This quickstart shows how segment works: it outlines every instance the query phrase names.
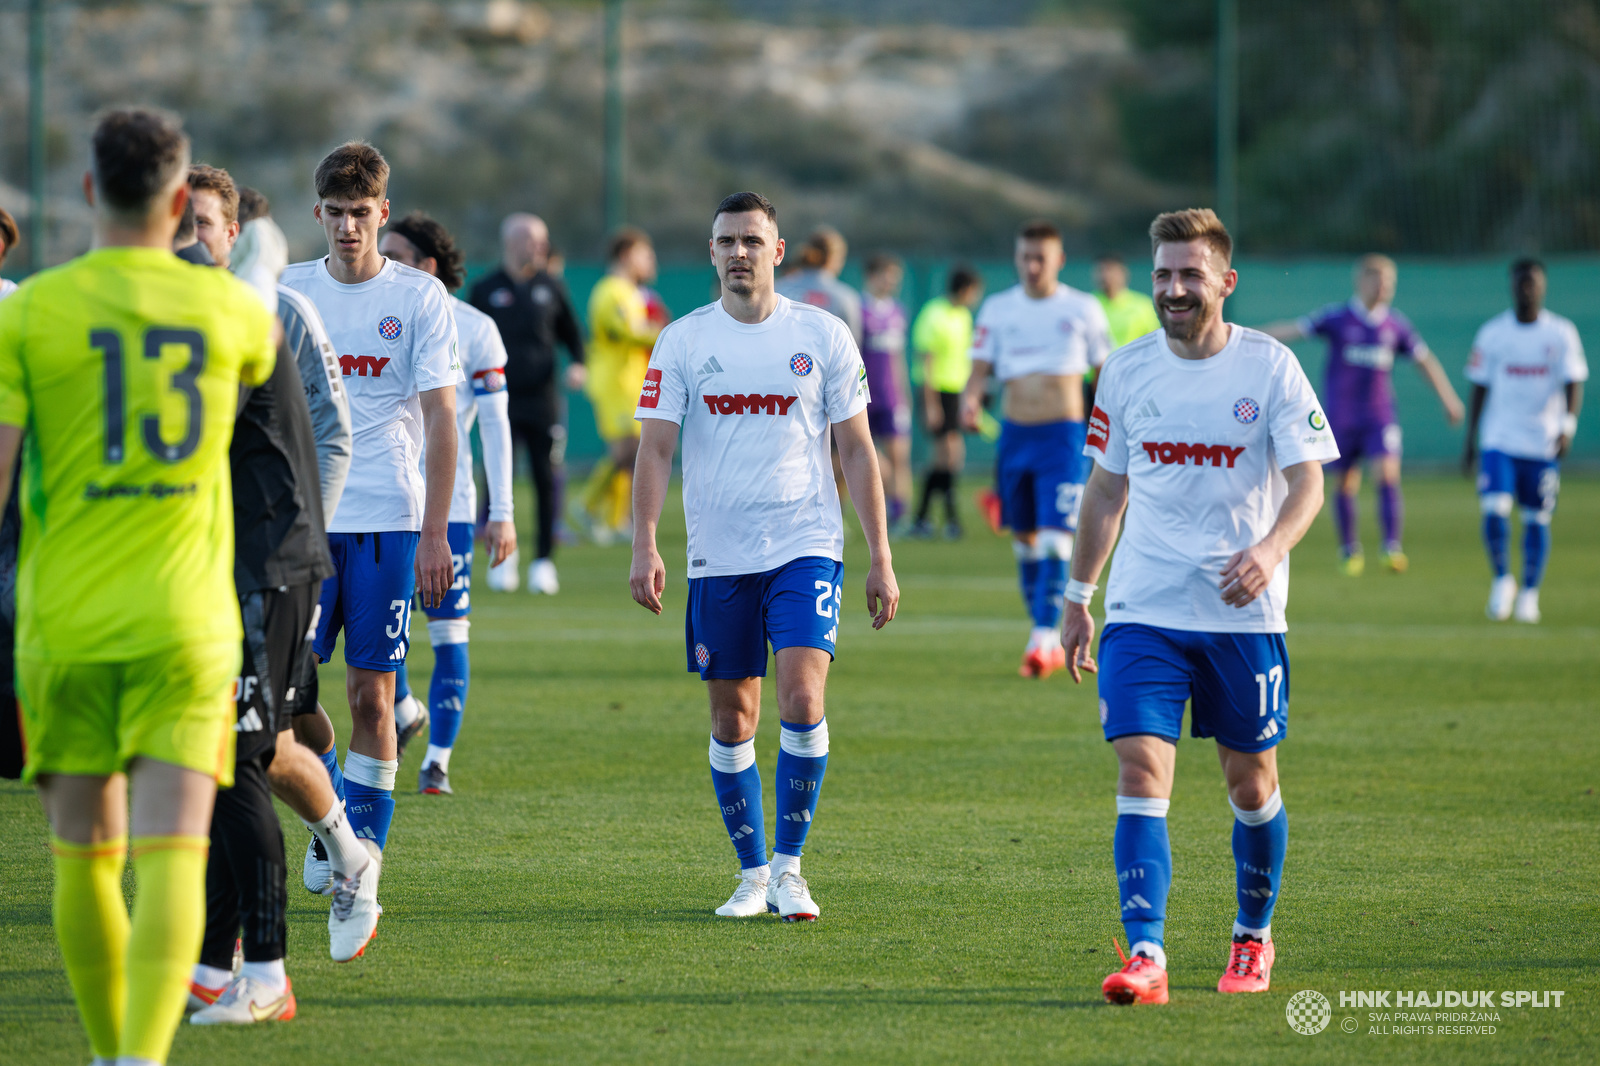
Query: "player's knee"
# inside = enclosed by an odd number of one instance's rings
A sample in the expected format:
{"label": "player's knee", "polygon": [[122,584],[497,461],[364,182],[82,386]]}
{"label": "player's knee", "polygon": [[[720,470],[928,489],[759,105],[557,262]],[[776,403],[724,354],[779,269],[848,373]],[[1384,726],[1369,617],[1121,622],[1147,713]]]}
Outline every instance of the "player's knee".
{"label": "player's knee", "polygon": [[1521,516],[1525,524],[1534,525],[1548,526],[1553,516],[1553,507],[1537,509],[1525,508],[1521,510]]}
{"label": "player's knee", "polygon": [[1510,493],[1487,492],[1480,495],[1480,511],[1486,516],[1509,517],[1512,512],[1514,500]]}
{"label": "player's knee", "polygon": [[1037,534],[1026,534],[1027,539],[1019,538],[1013,541],[1013,549],[1015,557],[1019,562],[1035,561],[1042,560],[1045,556],[1038,541]]}
{"label": "player's knee", "polygon": [[1039,559],[1053,558],[1070,561],[1074,542],[1074,535],[1062,529],[1047,528],[1037,532],[1035,547]]}
{"label": "player's knee", "polygon": [[1238,819],[1248,825],[1261,824],[1272,819],[1282,806],[1281,795],[1274,775],[1263,772],[1251,776],[1229,786],[1229,801]]}
{"label": "player's knee", "polygon": [[431,646],[435,648],[446,645],[467,644],[469,639],[470,619],[460,618],[458,619],[430,619],[427,626]]}

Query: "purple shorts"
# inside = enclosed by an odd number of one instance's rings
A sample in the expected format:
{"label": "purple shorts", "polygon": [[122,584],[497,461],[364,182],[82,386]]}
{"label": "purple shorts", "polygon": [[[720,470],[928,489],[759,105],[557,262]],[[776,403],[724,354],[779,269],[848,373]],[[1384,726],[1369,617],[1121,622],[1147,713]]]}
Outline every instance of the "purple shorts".
{"label": "purple shorts", "polygon": [[910,412],[902,408],[898,409],[886,405],[870,404],[867,411],[870,435],[876,439],[902,437],[910,432]]}
{"label": "purple shorts", "polygon": [[1361,461],[1401,455],[1402,429],[1395,421],[1371,419],[1356,421],[1336,419],[1331,413],[1328,417],[1341,457],[1326,464],[1329,468],[1341,470]]}

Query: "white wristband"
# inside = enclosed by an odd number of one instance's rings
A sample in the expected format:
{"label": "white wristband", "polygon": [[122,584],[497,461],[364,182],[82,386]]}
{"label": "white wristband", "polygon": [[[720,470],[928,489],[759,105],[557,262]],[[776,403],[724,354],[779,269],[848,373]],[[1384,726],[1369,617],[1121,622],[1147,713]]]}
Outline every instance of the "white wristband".
{"label": "white wristband", "polygon": [[1084,605],[1088,605],[1092,600],[1094,595],[1098,588],[1097,584],[1073,580],[1069,580],[1065,592],[1065,598],[1071,602]]}
{"label": "white wristband", "polygon": [[1562,420],[1562,435],[1570,439],[1575,437],[1578,421],[1578,416],[1574,413],[1569,412],[1565,414]]}

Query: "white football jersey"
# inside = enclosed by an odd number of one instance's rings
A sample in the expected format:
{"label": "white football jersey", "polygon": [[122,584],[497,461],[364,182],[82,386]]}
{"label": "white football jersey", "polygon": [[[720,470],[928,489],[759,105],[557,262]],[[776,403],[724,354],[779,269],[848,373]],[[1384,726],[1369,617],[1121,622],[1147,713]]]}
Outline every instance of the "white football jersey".
{"label": "white football jersey", "polygon": [[1275,522],[1288,488],[1281,469],[1306,462],[1326,462],[1339,457],[1332,433],[1312,387],[1293,353],[1265,334],[1233,324],[1229,344],[1208,360],[1184,360],[1173,353],[1159,330],[1123,347],[1101,373],[1084,452],[1107,471],[1128,476],[1129,503],[1105,593],[1106,623],[1131,622],[1187,631],[1284,633],[1289,573],[1285,557],[1261,595],[1240,609],[1221,600],[1222,570],[1233,554],[1259,542]]}
{"label": "white football jersey", "polygon": [[281,283],[306,295],[316,305],[339,358],[348,397],[352,427],[352,457],[348,478],[336,511],[328,520],[328,532],[419,531],[422,524],[425,486],[419,464],[424,443],[419,393],[457,384],[463,381],[450,296],[436,277],[387,259],[376,277],[353,286],[340,283],[328,273],[325,258],[291,265],[282,274]]}
{"label": "white football jersey", "polygon": [[1554,459],[1567,407],[1564,392],[1566,383],[1586,381],[1589,373],[1578,332],[1570,320],[1543,309],[1534,323],[1521,323],[1510,309],[1486,322],[1477,333],[1466,371],[1467,379],[1489,390],[1480,420],[1479,445],[1483,451],[1496,450],[1522,459]]}
{"label": "white football jersey", "polygon": [[[506,415],[505,370],[507,354],[495,320],[457,297],[450,301],[456,320],[463,379],[457,386],[456,411],[458,434],[457,468],[449,522],[477,522],[477,500],[470,431],[479,421],[480,409],[499,404],[498,419],[485,419],[480,431],[484,434],[485,467],[489,480],[489,521],[513,521],[509,428]],[[502,435],[505,439],[498,442],[489,439],[490,432]],[[498,451],[499,462],[490,462],[490,455]]]}
{"label": "white football jersey", "polygon": [[692,578],[761,573],[801,557],[816,556],[843,561],[843,524],[830,453],[830,426],[864,411],[869,399],[865,368],[846,324],[826,311],[779,296],[774,312],[760,324],[739,323],[716,301],[668,325],[655,344],[635,418],[669,420],[682,426],[683,499],[688,533],[688,576]]}
{"label": "white football jersey", "polygon": [[17,283],[6,279],[0,278],[0,301],[14,293],[18,287]]}
{"label": "white football jersey", "polygon": [[1020,284],[985,298],[976,319],[971,357],[992,364],[994,374],[1001,382],[1030,374],[1079,375],[1103,364],[1114,346],[1105,312],[1095,297],[1060,283],[1048,298],[1031,299]]}

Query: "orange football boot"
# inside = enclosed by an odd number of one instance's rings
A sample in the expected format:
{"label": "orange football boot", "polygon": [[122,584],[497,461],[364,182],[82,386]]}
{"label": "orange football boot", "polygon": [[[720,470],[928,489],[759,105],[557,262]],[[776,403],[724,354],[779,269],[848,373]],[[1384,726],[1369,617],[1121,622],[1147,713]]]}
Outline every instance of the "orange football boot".
{"label": "orange football boot", "polygon": [[1269,991],[1270,975],[1275,959],[1275,945],[1270,939],[1264,943],[1256,938],[1235,937],[1231,946],[1230,961],[1218,983],[1218,991],[1222,993],[1248,993]]}
{"label": "orange football boot", "polygon": [[1124,965],[1122,969],[1109,975],[1102,984],[1102,991],[1107,1001],[1117,1005],[1146,1004],[1165,1004],[1169,1001],[1167,972],[1146,955],[1137,954],[1130,958],[1124,954],[1118,941],[1113,937],[1113,944]]}
{"label": "orange football boot", "polygon": [[1066,665],[1066,654],[1064,648],[1059,645],[1048,647],[1035,648],[1026,652],[1019,670],[1019,676],[1044,679],[1055,671],[1065,669]]}

